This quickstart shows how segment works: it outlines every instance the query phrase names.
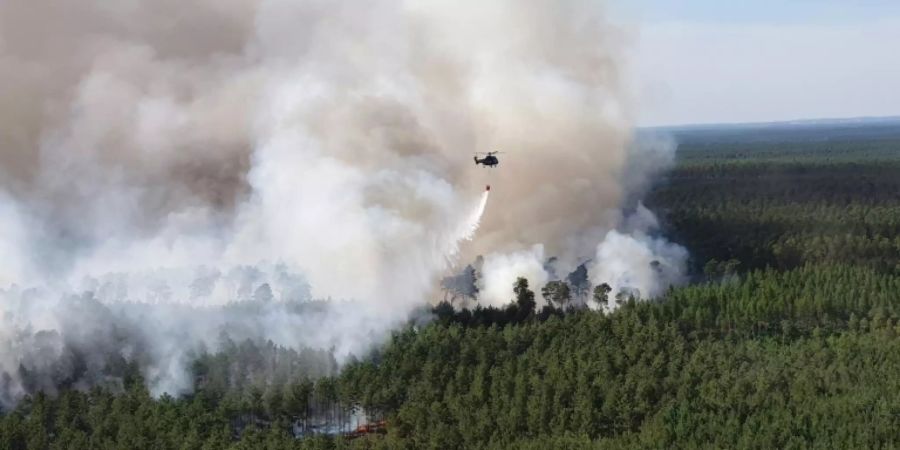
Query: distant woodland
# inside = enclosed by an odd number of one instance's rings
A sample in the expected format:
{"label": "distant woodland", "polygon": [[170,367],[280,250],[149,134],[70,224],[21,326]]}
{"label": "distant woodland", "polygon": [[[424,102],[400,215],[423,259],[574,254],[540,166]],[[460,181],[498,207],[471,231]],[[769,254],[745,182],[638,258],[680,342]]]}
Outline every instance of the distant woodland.
{"label": "distant woodland", "polygon": [[[620,303],[613,313],[565,305],[566,294],[586,286],[529,286],[523,279],[510,288],[511,305],[503,309],[482,308],[460,311],[443,302],[434,309],[434,321],[399,329],[381,349],[340,369],[327,352],[297,351],[262,342],[223,340],[220,352],[196,355],[192,368],[196,389],[191,396],[152,398],[135,363],[110,357],[109,370],[122,384],[86,390],[63,385],[57,393],[36,392],[0,416],[0,449],[370,449],[725,448],[900,448],[900,126],[809,126],[792,128],[678,130],[677,164],[651,192],[644,203],[660,216],[666,236],[690,250],[690,283],[649,301],[612,297],[601,287],[589,286],[588,301]],[[546,308],[535,307],[544,295],[554,301]]]}

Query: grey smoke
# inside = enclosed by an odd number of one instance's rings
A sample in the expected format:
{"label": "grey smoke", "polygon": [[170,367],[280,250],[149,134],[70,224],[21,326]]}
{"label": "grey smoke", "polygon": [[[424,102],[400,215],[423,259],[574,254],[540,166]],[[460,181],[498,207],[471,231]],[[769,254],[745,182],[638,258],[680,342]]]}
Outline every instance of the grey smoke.
{"label": "grey smoke", "polygon": [[[442,274],[459,259],[483,253],[487,298],[509,300],[507,277],[523,273],[545,282],[540,261],[553,254],[570,267],[595,255],[597,244],[622,224],[632,137],[620,76],[622,33],[606,21],[601,2],[574,0],[502,0],[482,5],[445,1],[256,0],[126,1],[8,0],[0,3],[0,238],[0,363],[7,402],[29,390],[30,379],[47,390],[68,373],[74,386],[104,382],[98,368],[66,369],[66,352],[74,348],[119,352],[125,359],[139,362],[154,392],[182,392],[191,388],[184,364],[195,349],[214,348],[221,331],[294,347],[333,348],[337,359],[364,352],[432,295]],[[506,150],[498,171],[472,167],[471,151]],[[288,306],[314,298],[333,298],[332,304],[311,315]],[[244,314],[228,313],[234,301],[268,305]],[[494,185],[487,210],[483,185]]]}

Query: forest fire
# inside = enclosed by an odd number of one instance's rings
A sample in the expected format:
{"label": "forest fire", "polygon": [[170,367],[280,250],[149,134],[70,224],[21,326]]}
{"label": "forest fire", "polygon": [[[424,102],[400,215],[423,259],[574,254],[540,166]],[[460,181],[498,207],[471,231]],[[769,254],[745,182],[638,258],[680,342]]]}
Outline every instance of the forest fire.
{"label": "forest fire", "polygon": [[387,422],[383,420],[375,422],[357,426],[357,428],[350,432],[345,434],[346,437],[353,439],[374,434],[387,434]]}

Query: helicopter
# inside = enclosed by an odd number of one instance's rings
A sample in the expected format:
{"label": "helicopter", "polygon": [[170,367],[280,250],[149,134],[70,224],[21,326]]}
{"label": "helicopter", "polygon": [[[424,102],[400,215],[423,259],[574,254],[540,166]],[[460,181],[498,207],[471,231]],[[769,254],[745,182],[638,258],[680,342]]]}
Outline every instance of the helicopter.
{"label": "helicopter", "polygon": [[[499,161],[495,154],[502,153],[498,151],[494,151],[492,152],[476,152],[474,157],[474,161],[476,165],[481,164],[487,167],[492,168],[499,165]],[[478,157],[479,154],[487,155],[480,159]]]}

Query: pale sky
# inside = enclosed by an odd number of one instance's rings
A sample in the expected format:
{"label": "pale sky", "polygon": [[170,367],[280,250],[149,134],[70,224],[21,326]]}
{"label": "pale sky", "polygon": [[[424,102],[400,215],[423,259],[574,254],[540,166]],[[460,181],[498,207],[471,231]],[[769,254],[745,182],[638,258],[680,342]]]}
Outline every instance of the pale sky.
{"label": "pale sky", "polygon": [[639,124],[644,126],[680,124],[791,120],[797,119],[900,115],[900,0],[718,0],[611,0],[613,19],[632,33],[629,71]]}

